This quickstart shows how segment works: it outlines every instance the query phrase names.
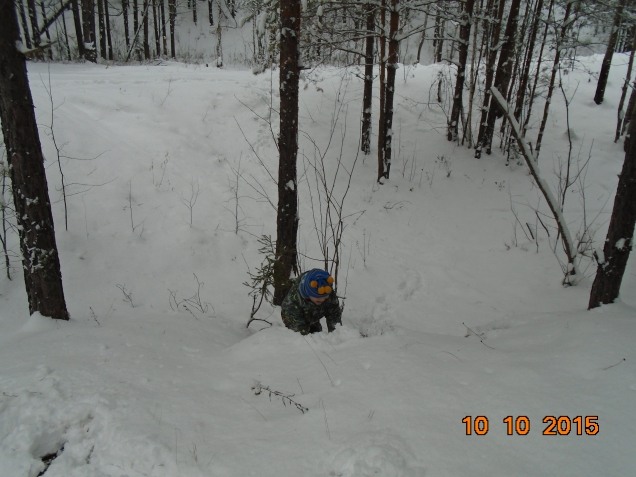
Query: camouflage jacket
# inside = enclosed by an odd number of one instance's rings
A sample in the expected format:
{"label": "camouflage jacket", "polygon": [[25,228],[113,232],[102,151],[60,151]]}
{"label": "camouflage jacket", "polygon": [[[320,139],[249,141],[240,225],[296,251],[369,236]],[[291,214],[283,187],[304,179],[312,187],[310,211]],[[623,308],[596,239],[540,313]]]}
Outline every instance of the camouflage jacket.
{"label": "camouflage jacket", "polygon": [[331,292],[326,301],[319,305],[315,305],[310,299],[302,297],[299,290],[299,285],[302,275],[294,280],[290,289],[281,306],[281,314],[287,327],[302,334],[307,334],[311,325],[318,322],[322,317],[326,318],[327,325],[329,332],[334,331],[336,323],[341,323],[341,311],[339,301],[334,291]]}

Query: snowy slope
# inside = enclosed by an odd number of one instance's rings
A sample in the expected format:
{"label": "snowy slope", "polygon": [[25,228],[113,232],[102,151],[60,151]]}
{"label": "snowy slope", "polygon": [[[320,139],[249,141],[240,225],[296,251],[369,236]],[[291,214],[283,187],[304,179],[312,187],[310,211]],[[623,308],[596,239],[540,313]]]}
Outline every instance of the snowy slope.
{"label": "snowy slope", "polygon": [[[514,228],[511,195],[521,222],[535,225],[534,212],[525,205],[540,202],[524,166],[506,164],[499,152],[475,161],[471,151],[446,142],[444,115],[425,104],[438,67],[417,67],[398,83],[395,128],[397,151],[390,181],[379,188],[374,182],[376,158],[357,156],[362,86],[357,77],[332,68],[313,72],[301,89],[300,180],[301,250],[308,258],[318,256],[309,190],[314,141],[324,152],[335,111],[340,111],[325,162],[331,178],[342,147],[343,165],[356,168],[344,208],[348,215],[339,293],[347,292],[342,326],[334,333],[303,337],[284,329],[277,309],[259,312],[274,325],[257,322],[245,328],[252,304],[242,283],[260,262],[256,237],[275,233],[275,211],[262,195],[275,202],[277,188],[255,155],[275,174],[278,156],[268,123],[269,101],[277,102],[277,74],[254,76],[250,72],[171,63],[162,66],[28,65],[45,154],[70,322],[53,322],[36,314],[30,318],[19,267],[0,283],[0,475],[36,477],[45,467],[41,457],[61,451],[44,476],[372,476],[535,476],[631,475],[636,464],[633,449],[636,380],[634,362],[636,264],[629,262],[620,302],[588,313],[589,278],[576,287],[562,288],[560,267],[542,231],[538,245]],[[625,57],[617,55],[603,106],[592,103],[595,84],[585,72],[573,71],[565,79],[575,99],[570,112],[576,152],[585,158],[594,140],[586,187],[588,221],[596,217],[598,245],[604,240],[618,172],[623,160],[622,144],[611,142]],[[539,163],[545,176],[554,186],[553,164],[568,153],[563,100],[555,98]],[[543,435],[545,416],[598,416],[598,435],[575,435]],[[67,232],[64,226],[61,180],[50,136],[51,104],[46,91],[50,73],[56,141],[64,147],[62,166],[70,190]],[[532,426],[526,436],[507,435],[504,417],[527,416]],[[583,208],[576,192],[571,192],[565,206],[565,217],[577,231]],[[488,434],[466,436],[465,416],[489,418]],[[196,294],[199,280],[203,310],[177,308],[173,304]],[[235,231],[235,174],[240,162],[238,235]],[[253,390],[257,382],[289,397],[293,402]],[[600,57],[584,60],[592,72],[600,67]],[[304,268],[319,266],[319,262],[303,258]],[[344,176],[338,176],[337,194],[344,190]]]}

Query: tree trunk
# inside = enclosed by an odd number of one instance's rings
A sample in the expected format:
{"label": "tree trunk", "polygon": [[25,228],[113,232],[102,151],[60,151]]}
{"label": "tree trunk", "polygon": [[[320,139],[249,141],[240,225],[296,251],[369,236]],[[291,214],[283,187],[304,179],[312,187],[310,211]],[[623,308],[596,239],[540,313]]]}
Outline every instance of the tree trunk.
{"label": "tree trunk", "polygon": [[385,151],[386,136],[385,121],[385,95],[386,91],[385,86],[386,58],[386,17],[385,0],[381,0],[380,21],[380,26],[381,30],[379,40],[380,45],[379,52],[379,102],[380,106],[379,110],[378,129],[378,172],[377,181],[379,182],[385,175],[385,159],[384,155]]}
{"label": "tree trunk", "polygon": [[208,17],[210,25],[211,26],[215,25],[214,24],[213,15],[213,2],[212,0],[208,0]]}
{"label": "tree trunk", "polygon": [[457,75],[452,110],[448,126],[447,137],[448,141],[453,141],[457,140],[458,134],[458,125],[463,107],[463,92],[465,80],[466,66],[467,61],[471,27],[472,25],[474,4],[475,0],[467,0],[465,4],[461,22],[459,37],[459,55],[457,69]]}
{"label": "tree trunk", "polygon": [[[40,1],[40,5],[42,14],[43,22],[45,22],[47,17],[45,8],[44,3],[43,1]],[[51,37],[48,28],[45,24],[44,29],[47,39],[47,43],[50,44],[51,42]],[[48,48],[48,53],[50,61],[51,60],[53,59],[53,53],[52,48]]]}
{"label": "tree trunk", "polygon": [[531,116],[532,108],[534,102],[536,90],[541,70],[542,59],[547,37],[554,1],[555,0],[550,0],[550,3],[546,20],[544,33],[537,60],[537,66],[531,91],[529,97],[528,111],[527,111],[522,130],[522,136],[525,137],[529,121]]}
{"label": "tree trunk", "polygon": [[39,29],[37,19],[37,13],[36,9],[35,0],[27,0],[27,4],[30,22],[33,35],[33,41],[34,47],[38,47],[40,44],[40,40]]}
{"label": "tree trunk", "polygon": [[71,4],[73,14],[74,26],[76,34],[78,49],[78,53],[81,59],[84,59],[85,55],[85,48],[82,29],[82,23],[78,0],[72,0]]}
{"label": "tree trunk", "polygon": [[[497,56],[497,46],[499,42],[501,23],[505,4],[505,0],[499,0],[499,2],[495,2],[492,9],[488,13],[491,19],[489,22],[490,37],[486,67],[486,72],[484,96],[479,130],[477,142],[475,149],[475,158],[480,158],[483,146],[485,142],[487,118],[491,100],[491,89],[493,81]],[[495,10],[497,11],[495,20]]]}
{"label": "tree trunk", "polygon": [[444,42],[445,28],[446,20],[442,18],[438,15],[437,20],[440,20],[439,27],[436,22],[436,36],[437,40],[436,47],[436,62],[440,63],[443,59],[443,48]]}
{"label": "tree trunk", "polygon": [[398,0],[391,0],[391,5],[389,25],[389,42],[387,68],[387,75],[385,89],[385,97],[384,132],[385,136],[384,151],[384,177],[389,180],[390,174],[394,131],[392,127],[394,110],[395,81],[398,64],[399,39],[397,38],[399,26],[399,21]]}
{"label": "tree trunk", "polygon": [[89,61],[96,63],[97,61],[96,38],[95,33],[95,21],[94,0],[82,0],[83,36],[85,48],[85,58]]}
{"label": "tree trunk", "polygon": [[193,21],[196,26],[197,22],[197,0],[192,0],[192,7],[193,17]]}
{"label": "tree trunk", "polygon": [[365,155],[369,155],[371,151],[372,115],[373,72],[374,56],[374,13],[372,5],[366,5],[366,11],[367,29],[368,35],[366,38],[365,63],[364,89],[363,98],[362,128],[361,149]]}
{"label": "tree trunk", "polygon": [[160,27],[162,39],[163,50],[163,54],[166,55],[168,54],[167,45],[166,28],[165,9],[164,0],[160,0],[160,17],[161,17],[160,21],[161,25]]}
{"label": "tree trunk", "polygon": [[568,22],[572,7],[572,3],[568,3],[565,12],[560,34],[560,38],[557,41],[555,56],[546,100],[544,108],[544,112],[535,148],[535,159],[537,162],[547,121],[549,109],[555,85],[556,75],[560,68],[560,58],[563,44],[567,30],[571,24]]}
{"label": "tree trunk", "polygon": [[634,56],[636,52],[636,26],[632,30],[633,39],[633,43],[628,64],[628,68],[622,90],[621,97],[619,103],[618,112],[618,116],[616,132],[614,142],[616,143],[620,137],[621,133],[624,116],[624,112],[623,107],[629,85],[630,80],[634,61]]}
{"label": "tree trunk", "polygon": [[170,33],[171,49],[171,57],[174,58],[176,57],[175,40],[175,33],[176,11],[176,0],[168,0],[169,12]]}
{"label": "tree trunk", "polygon": [[113,62],[114,58],[112,41],[111,30],[109,10],[109,5],[108,0],[104,0],[105,17],[106,27],[106,33],[108,52],[108,59]]}
{"label": "tree trunk", "polygon": [[26,14],[23,0],[19,0],[18,6],[20,14],[20,18],[23,32],[26,45],[28,49],[32,48],[31,38],[28,27],[27,16]]}
{"label": "tree trunk", "polygon": [[127,52],[130,48],[130,40],[129,25],[128,12],[129,4],[129,0],[121,0],[122,8],[122,13],[124,26],[124,30],[126,46]]}
{"label": "tree trunk", "polygon": [[533,54],[536,41],[536,37],[538,33],[540,19],[543,6],[543,0],[538,0],[537,3],[534,14],[534,18],[531,29],[529,41],[528,49],[522,72],[516,101],[514,115],[516,120],[522,123],[520,120],[524,102],[526,95],[526,89],[528,88],[530,69],[534,55]]}
{"label": "tree trunk", "polygon": [[152,0],[153,25],[155,40],[156,56],[161,56],[160,32],[156,2],[156,0]]}
{"label": "tree trunk", "polygon": [[616,10],[615,16],[606,51],[599,76],[596,92],[594,98],[594,102],[599,106],[603,101],[613,55],[619,34],[624,8],[628,0],[620,0]]}
{"label": "tree trunk", "polygon": [[[619,180],[608,232],[603,251],[603,257],[597,257],[598,265],[597,273],[592,286],[588,310],[602,305],[613,303],[619,295],[622,280],[630,253],[633,247],[634,231],[636,220],[636,141],[630,141]],[[629,136],[636,135],[636,121],[630,121]]]}
{"label": "tree trunk", "polygon": [[100,54],[101,58],[107,59],[106,31],[105,27],[104,10],[104,0],[97,0],[98,12],[99,34]]}
{"label": "tree trunk", "polygon": [[18,225],[23,267],[30,314],[37,312],[50,318],[69,320],[69,315],[66,306],[47,184],[33,103],[28,81],[25,58],[15,47],[20,38],[19,28],[13,0],[0,0],[0,16],[3,20],[3,26],[0,30],[0,118],[7,154],[16,220]]}
{"label": "tree trunk", "polygon": [[278,192],[277,227],[277,236],[274,269],[274,292],[273,305],[280,305],[288,292],[291,284],[290,279],[292,272],[297,272],[297,243],[298,219],[297,173],[298,129],[299,69],[299,47],[301,10],[299,0],[281,0],[280,5],[281,28],[280,43],[280,118]]}
{"label": "tree trunk", "polygon": [[150,47],[149,38],[149,0],[144,0],[143,5],[144,9],[143,12],[143,26],[144,36],[143,43],[144,53],[144,57],[146,60],[151,59]]}
{"label": "tree trunk", "polygon": [[[507,94],[509,84],[512,72],[514,54],[519,16],[520,0],[512,0],[508,20],[504,34],[504,39],[501,48],[496,74],[495,73],[494,86],[503,94]],[[490,108],[488,112],[484,136],[481,143],[486,147],[486,153],[491,155],[492,144],[492,140],[494,133],[495,120],[503,115],[501,108],[499,108],[496,102],[491,101]]]}

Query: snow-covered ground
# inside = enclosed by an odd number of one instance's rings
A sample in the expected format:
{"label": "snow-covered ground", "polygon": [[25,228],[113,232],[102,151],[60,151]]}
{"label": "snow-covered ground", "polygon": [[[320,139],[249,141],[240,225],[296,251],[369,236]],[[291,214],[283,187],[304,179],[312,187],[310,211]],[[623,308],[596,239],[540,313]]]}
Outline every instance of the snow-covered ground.
{"label": "snow-covered ground", "polygon": [[[314,72],[301,84],[299,177],[302,267],[320,266],[316,236],[308,187],[315,187],[313,143],[327,151],[332,120],[336,126],[325,158],[328,177],[333,177],[338,156],[354,176],[343,208],[347,216],[338,292],[347,296],[342,325],[337,331],[304,337],[283,327],[278,309],[263,308],[258,316],[274,323],[255,322],[246,330],[252,303],[243,284],[262,259],[256,237],[275,234],[275,219],[276,187],[264,167],[276,175],[277,152],[268,123],[269,102],[277,103],[278,74],[254,76],[248,71],[169,63],[160,66],[28,65],[45,156],[70,322],[57,322],[29,313],[18,261],[14,259],[13,280],[0,279],[0,476],[36,477],[46,468],[41,457],[58,453],[44,476],[357,476],[624,476],[633,474],[636,403],[636,293],[636,262],[631,258],[618,304],[586,311],[594,265],[582,264],[587,277],[576,287],[563,288],[560,265],[540,224],[538,244],[525,237],[538,224],[531,206],[546,207],[523,165],[507,164],[499,151],[476,161],[471,150],[445,141],[445,116],[427,102],[438,66],[409,68],[400,71],[394,127],[397,152],[389,182],[376,186],[376,157],[357,155],[362,86],[357,76],[330,68]],[[616,110],[627,58],[617,54],[603,106],[592,103],[595,81],[582,67],[598,72],[601,57],[587,59],[564,79],[569,96],[575,93],[570,113],[575,156],[592,157],[584,184],[587,218],[597,226],[596,245],[603,244],[623,156],[622,142],[613,144]],[[555,186],[554,165],[568,153],[563,99],[555,97],[539,162],[545,177]],[[68,227],[65,231],[60,172],[50,134],[49,77],[54,107],[54,130],[68,189]],[[566,195],[565,214],[575,233],[584,215],[579,183]],[[527,416],[531,425],[527,435],[507,435],[506,416]],[[466,435],[465,417],[487,417],[488,433]],[[572,427],[569,435],[547,435],[549,415]],[[199,292],[202,310],[175,305]],[[340,169],[335,196],[342,197],[346,177]],[[510,200],[527,232],[516,226]],[[10,236],[12,249],[18,252],[15,234]],[[272,113],[274,135],[279,117]]]}

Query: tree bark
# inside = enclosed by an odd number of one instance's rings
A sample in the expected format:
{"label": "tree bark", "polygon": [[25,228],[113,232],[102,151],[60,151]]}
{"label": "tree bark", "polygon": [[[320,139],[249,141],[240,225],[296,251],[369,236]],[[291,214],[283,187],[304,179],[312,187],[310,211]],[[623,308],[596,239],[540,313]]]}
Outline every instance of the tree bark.
{"label": "tree bark", "polygon": [[6,149],[16,217],[19,233],[25,282],[30,314],[38,312],[51,318],[69,320],[69,315],[66,306],[62,284],[62,279],[43,159],[32,98],[28,82],[25,58],[16,48],[16,43],[21,38],[13,0],[0,0],[0,16],[3,20],[3,26],[0,30],[0,118]]}
{"label": "tree bark", "polygon": [[555,85],[556,75],[560,68],[560,58],[562,49],[562,45],[565,39],[566,33],[570,25],[569,21],[569,16],[571,12],[572,2],[567,4],[561,29],[560,36],[557,40],[555,56],[546,100],[544,107],[544,112],[536,144],[535,153],[535,160],[538,161],[539,152],[542,144],[542,140],[547,122],[548,114]]}
{"label": "tree bark", "polygon": [[97,0],[98,12],[99,34],[100,54],[101,58],[107,59],[106,33],[104,13],[104,0]]}
{"label": "tree bark", "polygon": [[[492,9],[487,13],[490,17],[489,24],[490,35],[487,60],[486,65],[486,72],[484,96],[477,142],[475,149],[475,158],[481,158],[482,149],[485,143],[485,136],[488,113],[491,101],[491,91],[495,70],[495,65],[498,51],[497,46],[499,42],[502,18],[505,4],[505,0],[500,0],[494,3]],[[497,10],[496,17],[494,16]]]}
{"label": "tree bark", "polygon": [[[598,265],[597,273],[592,286],[588,310],[602,305],[613,303],[619,295],[622,280],[630,253],[633,247],[634,235],[634,229],[636,221],[636,141],[630,141],[619,180],[608,232],[603,251],[603,257],[597,257]],[[636,121],[631,121],[629,127],[629,136],[636,135]]]}
{"label": "tree bark", "polygon": [[112,61],[114,58],[112,41],[111,30],[109,10],[109,5],[108,0],[104,0],[105,19],[106,27],[106,33],[108,52],[108,59]]}
{"label": "tree bark", "polygon": [[169,12],[170,33],[171,51],[171,57],[174,58],[176,57],[175,38],[175,33],[176,11],[176,0],[168,0]]}
{"label": "tree bark", "polygon": [[28,27],[27,16],[26,14],[23,0],[19,0],[18,6],[19,10],[21,23],[25,41],[25,43],[28,49],[32,48],[31,38]]}
{"label": "tree bark", "polygon": [[606,51],[603,61],[594,98],[594,102],[599,105],[603,102],[605,91],[607,84],[611,63],[619,34],[620,26],[622,20],[623,12],[627,0],[620,0],[616,10],[615,16]]}
{"label": "tree bark", "polygon": [[85,48],[82,29],[82,21],[79,7],[78,0],[72,0],[71,4],[72,6],[73,18],[77,41],[78,53],[82,60],[85,56]]}
{"label": "tree bark", "polygon": [[124,30],[126,46],[127,52],[130,48],[130,40],[129,25],[128,12],[129,4],[129,0],[121,0],[122,9],[122,13],[124,26]]}
{"label": "tree bark", "polygon": [[380,19],[379,56],[379,100],[378,137],[378,171],[377,180],[379,183],[385,175],[385,147],[386,139],[385,116],[385,97],[386,91],[385,87],[386,65],[386,8],[385,10],[386,0],[381,0]]}
{"label": "tree bark", "polygon": [[364,91],[363,96],[362,128],[361,149],[365,155],[369,155],[371,151],[372,115],[373,72],[374,56],[374,29],[375,17],[372,5],[368,4],[365,9],[367,23],[366,28],[368,34],[366,38],[365,61]]}
{"label": "tree bark", "polygon": [[[494,81],[494,86],[503,94],[507,94],[509,84],[512,72],[513,61],[516,39],[519,15],[520,4],[520,0],[512,0],[510,10],[499,57],[498,65]],[[495,120],[504,114],[495,102],[491,102],[488,113],[484,135],[482,142],[486,149],[486,154],[491,154],[494,131]]]}
{"label": "tree bark", "polygon": [[153,25],[155,40],[156,56],[161,56],[160,32],[157,9],[156,0],[152,0]]}
{"label": "tree bark", "polygon": [[297,173],[298,129],[299,69],[299,54],[300,20],[301,15],[300,0],[281,0],[280,5],[281,28],[280,43],[280,120],[278,189],[277,236],[274,269],[274,292],[273,305],[280,305],[288,292],[291,284],[290,279],[292,272],[297,272],[297,243],[298,219]]}
{"label": "tree bark", "polygon": [[459,36],[459,53],[455,89],[450,119],[448,125],[447,138],[450,142],[457,140],[458,134],[458,125],[463,107],[463,92],[465,80],[466,67],[472,22],[473,12],[475,0],[467,0],[464,6]]}
{"label": "tree bark", "polygon": [[634,56],[636,52],[636,26],[632,30],[633,39],[633,43],[631,51],[626,75],[622,89],[621,97],[619,102],[618,111],[618,116],[617,125],[614,142],[616,143],[620,137],[621,133],[624,116],[624,112],[623,108],[629,84],[631,77],[632,70],[634,62]]}
{"label": "tree bark", "polygon": [[389,179],[391,165],[393,140],[394,132],[392,127],[394,110],[395,81],[398,64],[399,39],[397,38],[399,26],[399,21],[398,0],[391,0],[391,6],[389,24],[389,43],[387,65],[387,74],[385,87],[384,122],[384,131],[385,141],[383,146],[384,150],[383,156],[384,158],[384,178]]}
{"label": "tree bark", "polygon": [[89,61],[96,63],[97,59],[95,28],[95,21],[94,0],[82,0],[83,36],[85,51],[85,58]]}
{"label": "tree bark", "polygon": [[28,10],[33,36],[32,40],[35,48],[40,45],[40,40],[39,29],[37,19],[37,13],[36,9],[35,0],[27,0],[27,4]]}
{"label": "tree bark", "polygon": [[144,53],[144,57],[146,60],[151,59],[149,37],[149,0],[144,0],[143,5],[144,10],[143,11],[143,28],[144,36],[143,43]]}
{"label": "tree bark", "polygon": [[522,72],[516,101],[514,115],[516,120],[522,123],[520,120],[524,102],[526,95],[526,90],[528,87],[531,63],[534,57],[533,53],[539,28],[539,24],[543,7],[543,0],[538,0],[537,3],[534,14],[534,18],[531,29],[529,41],[528,49]]}

